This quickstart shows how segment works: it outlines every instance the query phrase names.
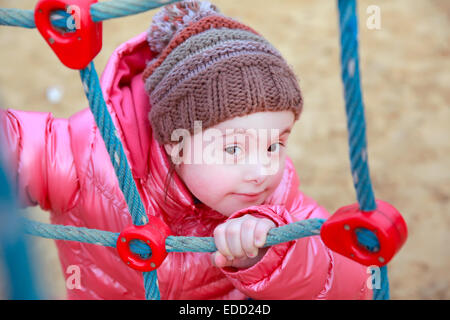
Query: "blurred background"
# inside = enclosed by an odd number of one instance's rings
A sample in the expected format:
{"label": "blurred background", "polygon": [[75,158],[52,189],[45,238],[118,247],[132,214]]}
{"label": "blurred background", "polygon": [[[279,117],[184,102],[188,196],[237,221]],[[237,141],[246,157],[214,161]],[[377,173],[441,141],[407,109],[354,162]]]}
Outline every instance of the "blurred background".
{"label": "blurred background", "polygon": [[[376,197],[391,203],[402,213],[409,227],[409,237],[405,245],[388,266],[392,299],[450,299],[450,208],[449,204],[450,190],[450,61],[449,57],[450,15],[450,1],[446,0],[358,0],[360,40],[360,68],[367,124],[368,151],[370,171]],[[356,202],[350,171],[344,103],[340,74],[339,39],[336,1],[324,0],[212,0],[224,14],[234,17],[258,31],[279,49],[298,76],[304,97],[304,111],[291,136],[288,151],[297,168],[303,192],[314,198],[331,213],[342,206]],[[50,111],[57,117],[67,117],[88,106],[81,84],[79,73],[64,67],[41,38],[37,30],[1,26],[0,34],[0,107],[36,111]],[[35,256],[33,263],[39,271],[39,279],[47,297],[53,299],[65,299],[65,283],[53,240],[31,238]],[[97,72],[101,72],[114,49],[123,42],[147,29],[156,10],[137,15],[103,22],[103,49],[95,60]],[[0,0],[0,7],[26,9],[33,10],[36,0]],[[377,5],[380,10],[381,23],[379,29],[368,28],[367,21],[374,12],[366,12],[370,5]],[[48,213],[31,207],[25,214],[36,220],[48,222]],[[0,292],[4,292],[7,282],[2,280],[0,264]]]}

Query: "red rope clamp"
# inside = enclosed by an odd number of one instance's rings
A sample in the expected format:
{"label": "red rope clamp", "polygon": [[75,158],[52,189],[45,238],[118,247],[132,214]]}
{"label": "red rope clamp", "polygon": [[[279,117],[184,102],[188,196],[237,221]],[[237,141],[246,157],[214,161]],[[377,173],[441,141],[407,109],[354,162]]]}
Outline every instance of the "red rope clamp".
{"label": "red rope clamp", "polygon": [[[146,225],[140,226],[131,225],[121,232],[117,240],[116,245],[120,258],[131,268],[144,272],[152,271],[159,267],[166,257],[167,253],[165,246],[166,239],[171,233],[169,227],[160,219],[153,216],[149,216],[149,221]],[[141,240],[149,246],[151,250],[151,256],[147,259],[143,259],[131,251],[129,245],[131,240]]]}
{"label": "red rope clamp", "polygon": [[[380,200],[376,200],[377,208],[372,211],[364,212],[359,209],[358,203],[343,207],[339,209],[325,222],[321,228],[321,237],[326,246],[332,250],[346,257],[368,266],[373,265],[382,266],[388,263],[392,258],[400,249],[405,242],[407,237],[407,227],[405,222],[401,215],[393,206],[386,202]],[[357,237],[355,232],[358,228],[371,230],[377,237],[379,242],[379,250],[372,252],[368,250],[358,243]]]}
{"label": "red rope clamp", "polygon": [[[102,46],[102,22],[93,22],[90,13],[90,5],[97,2],[97,0],[40,0],[35,7],[34,16],[35,24],[38,30],[63,64],[69,68],[78,70],[83,69],[89,64],[100,51]],[[72,19],[67,19],[67,27],[69,30],[74,29],[74,32],[66,32],[62,33],[53,27],[50,18],[50,14],[60,10],[65,11],[72,14]]]}

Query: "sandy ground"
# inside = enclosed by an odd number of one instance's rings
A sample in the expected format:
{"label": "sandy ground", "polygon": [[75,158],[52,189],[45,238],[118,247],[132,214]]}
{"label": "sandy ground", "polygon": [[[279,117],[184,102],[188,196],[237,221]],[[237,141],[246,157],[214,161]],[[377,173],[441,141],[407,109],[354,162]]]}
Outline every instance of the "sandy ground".
{"label": "sandy ground", "polygon": [[[449,142],[450,100],[449,22],[450,4],[447,0],[425,0],[367,1],[359,1],[361,73],[366,112],[369,160],[371,175],[376,196],[393,204],[401,211],[408,224],[409,236],[407,243],[389,265],[391,295],[393,299],[450,299],[449,202],[450,178],[450,146]],[[224,13],[237,18],[260,32],[279,49],[298,74],[305,99],[305,110],[291,137],[289,153],[294,161],[302,183],[301,188],[331,212],[356,200],[349,169],[346,125],[339,65],[339,46],[335,1],[279,0],[214,0]],[[55,57],[35,30],[7,27],[0,27],[0,106],[26,110],[51,111],[58,117],[66,117],[87,106],[77,72],[65,68]],[[117,45],[147,29],[154,11],[145,14],[104,22],[104,48],[95,60],[97,71],[103,70],[109,56]],[[40,278],[49,298],[64,299],[65,287],[53,241],[42,239],[32,239],[41,261]],[[377,3],[381,10],[381,30],[371,30],[366,26],[367,6]],[[0,7],[32,9],[36,1],[14,0],[0,0]],[[45,92],[50,87],[60,87],[63,92],[62,100],[54,105],[47,100]],[[34,219],[46,221],[49,214],[33,207],[29,213]]]}

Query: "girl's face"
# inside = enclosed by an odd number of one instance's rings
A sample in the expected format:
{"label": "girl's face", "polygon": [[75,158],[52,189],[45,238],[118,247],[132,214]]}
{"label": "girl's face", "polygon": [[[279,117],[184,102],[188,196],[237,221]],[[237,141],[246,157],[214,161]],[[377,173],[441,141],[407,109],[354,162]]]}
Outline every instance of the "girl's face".
{"label": "girl's face", "polygon": [[196,123],[198,130],[194,130],[194,135],[184,134],[181,141],[178,133],[178,138],[173,140],[180,141],[177,145],[166,144],[164,148],[175,164],[176,172],[194,196],[207,206],[226,216],[230,216],[235,212],[250,206],[262,204],[268,196],[272,194],[281,181],[284,170],[287,140],[294,123],[294,113],[290,111],[281,111],[277,112],[260,112],[241,117],[237,117],[220,123],[206,130],[201,130],[201,122]]}

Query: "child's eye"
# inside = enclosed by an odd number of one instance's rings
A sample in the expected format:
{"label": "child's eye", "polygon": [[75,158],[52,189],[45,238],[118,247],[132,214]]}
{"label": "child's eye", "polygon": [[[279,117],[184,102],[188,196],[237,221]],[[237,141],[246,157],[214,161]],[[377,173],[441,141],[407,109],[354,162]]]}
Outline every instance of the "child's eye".
{"label": "child's eye", "polygon": [[[284,146],[284,144],[280,142],[278,142],[273,144],[269,147],[268,151],[271,152],[278,152],[280,148],[280,146]],[[273,147],[273,146],[278,146],[274,148]]]}
{"label": "child's eye", "polygon": [[227,147],[226,146],[225,151],[231,155],[235,155],[239,154],[241,149],[237,146],[235,145],[233,146]]}

